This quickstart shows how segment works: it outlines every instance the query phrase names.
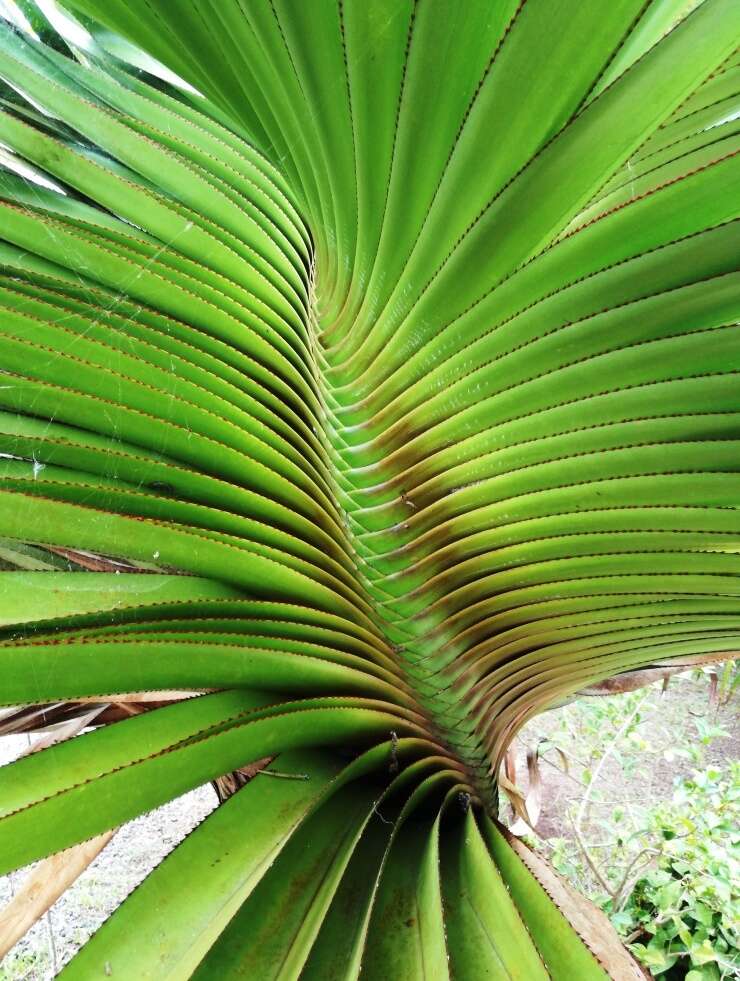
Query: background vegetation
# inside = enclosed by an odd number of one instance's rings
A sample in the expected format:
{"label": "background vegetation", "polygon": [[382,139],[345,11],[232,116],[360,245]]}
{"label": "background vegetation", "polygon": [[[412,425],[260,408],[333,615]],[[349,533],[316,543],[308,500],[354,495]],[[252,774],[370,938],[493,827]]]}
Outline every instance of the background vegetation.
{"label": "background vegetation", "polygon": [[740,977],[740,771],[737,720],[739,670],[735,663],[674,676],[666,690],[661,682],[639,691],[606,697],[584,698],[531,722],[522,733],[518,744],[537,751],[542,789],[542,808],[535,835],[527,836],[582,892],[602,907],[637,957],[656,977],[708,981]]}

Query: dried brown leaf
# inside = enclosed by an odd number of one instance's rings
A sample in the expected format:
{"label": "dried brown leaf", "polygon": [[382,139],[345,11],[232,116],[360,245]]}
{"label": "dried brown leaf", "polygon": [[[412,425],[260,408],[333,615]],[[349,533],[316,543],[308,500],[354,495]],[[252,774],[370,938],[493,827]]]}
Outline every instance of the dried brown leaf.
{"label": "dried brown leaf", "polygon": [[49,857],[33,869],[9,903],[0,912],[0,960],[48,910],[65,890],[71,885],[92,862],[115,834],[114,829],[97,837]]}
{"label": "dried brown leaf", "polygon": [[594,906],[551,868],[548,863],[503,827],[502,832],[515,852],[566,918],[612,981],[643,981],[651,976],[638,963],[624,946],[605,914]]}

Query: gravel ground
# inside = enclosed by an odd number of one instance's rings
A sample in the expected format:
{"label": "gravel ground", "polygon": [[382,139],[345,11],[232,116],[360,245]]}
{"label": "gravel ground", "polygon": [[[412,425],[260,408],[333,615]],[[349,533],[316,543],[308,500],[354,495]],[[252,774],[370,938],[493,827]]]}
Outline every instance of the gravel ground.
{"label": "gravel ground", "polygon": [[[72,886],[54,905],[48,914],[13,948],[0,965],[0,981],[50,981],[107,917],[177,843],[213,810],[218,800],[210,785],[187,794],[133,821],[121,828],[101,853]],[[0,737],[0,765],[14,760],[27,746],[26,736]],[[0,877],[0,909],[10,899],[27,874],[25,869],[10,876]]]}

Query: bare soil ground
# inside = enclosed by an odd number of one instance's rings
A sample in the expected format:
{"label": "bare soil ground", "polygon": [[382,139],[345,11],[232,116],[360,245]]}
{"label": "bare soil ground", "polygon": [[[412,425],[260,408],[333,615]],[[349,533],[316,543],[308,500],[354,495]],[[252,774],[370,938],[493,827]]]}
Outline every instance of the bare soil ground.
{"label": "bare soil ground", "polygon": [[[623,747],[622,762],[615,754],[605,763],[599,779],[599,794],[595,795],[598,805],[607,809],[622,803],[648,806],[671,797],[676,778],[688,776],[697,768],[697,763],[674,752],[692,743],[698,743],[702,724],[716,725],[728,734],[715,738],[703,749],[703,766],[722,765],[740,758],[740,698],[737,694],[724,704],[717,706],[710,703],[708,681],[685,677],[673,678],[663,695],[655,688],[651,689],[641,712],[634,748]],[[585,787],[579,779],[579,766],[571,764],[569,774],[562,772],[560,760],[550,752],[540,766],[542,782],[542,808],[536,828],[538,835],[544,839],[572,837],[572,830],[565,818],[567,805],[577,805],[584,795]],[[546,713],[530,722],[521,732],[516,742],[518,782],[524,790],[527,786],[525,752],[536,745],[540,738],[550,738],[561,743],[563,718],[568,709],[562,708]],[[597,736],[587,734],[582,745],[575,750],[579,758],[600,742]],[[612,738],[614,730],[605,725],[603,735],[605,743]]]}

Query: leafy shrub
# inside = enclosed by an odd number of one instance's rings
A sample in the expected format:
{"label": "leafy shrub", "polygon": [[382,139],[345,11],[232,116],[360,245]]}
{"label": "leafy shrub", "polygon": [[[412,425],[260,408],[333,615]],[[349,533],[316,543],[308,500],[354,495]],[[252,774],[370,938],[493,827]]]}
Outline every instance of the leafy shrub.
{"label": "leafy shrub", "polygon": [[714,767],[677,781],[672,800],[659,805],[650,813],[646,835],[657,837],[660,842],[654,868],[649,869],[637,882],[624,908],[612,915],[612,922],[631,943],[631,949],[653,973],[669,979],[686,977],[690,981],[716,981],[728,977],[740,977],[740,775],[740,764],[734,761],[726,772]]}
{"label": "leafy shrub", "polygon": [[[730,736],[722,715],[731,716],[732,705],[724,712],[737,687],[738,669],[731,662],[717,673],[712,668],[672,678],[672,697],[663,699],[661,685],[608,698],[580,699],[556,712],[538,748],[540,760],[557,767],[575,792],[566,809],[565,833],[548,839],[533,836],[530,842],[547,854],[554,867],[603,909],[635,955],[657,977],[695,981],[740,977],[740,762],[707,763],[715,742]],[[660,763],[677,771],[667,799],[660,800],[661,787],[649,781]],[[545,804],[547,808],[548,784],[545,780]],[[542,722],[531,727],[541,733]]]}

